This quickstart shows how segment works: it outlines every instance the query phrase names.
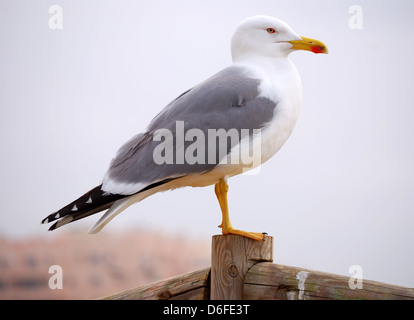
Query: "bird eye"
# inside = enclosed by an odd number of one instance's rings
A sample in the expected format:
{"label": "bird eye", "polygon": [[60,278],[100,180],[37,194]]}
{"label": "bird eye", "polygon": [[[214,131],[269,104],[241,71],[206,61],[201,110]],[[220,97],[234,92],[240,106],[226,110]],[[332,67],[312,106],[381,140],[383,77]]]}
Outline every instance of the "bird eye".
{"label": "bird eye", "polygon": [[276,31],[274,28],[273,28],[267,28],[267,32],[272,34],[277,32]]}

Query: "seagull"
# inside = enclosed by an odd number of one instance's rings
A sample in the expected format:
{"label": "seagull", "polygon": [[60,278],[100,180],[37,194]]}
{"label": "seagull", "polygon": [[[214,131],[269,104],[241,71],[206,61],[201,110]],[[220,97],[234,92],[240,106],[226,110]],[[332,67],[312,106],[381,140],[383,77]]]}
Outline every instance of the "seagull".
{"label": "seagull", "polygon": [[290,136],[299,115],[302,97],[301,80],[298,71],[288,56],[295,50],[304,50],[316,53],[327,53],[327,47],[320,41],[300,36],[284,22],[272,17],[261,15],[247,18],[239,23],[231,40],[232,64],[179,96],[165,107],[150,123],[145,131],[138,134],[122,145],[111,162],[101,184],[92,189],[74,201],[43,219],[42,224],[55,222],[48,230],[53,230],[67,224],[102,211],[107,210],[88,233],[97,233],[117,215],[132,205],[156,193],[188,186],[201,187],[213,185],[222,213],[221,229],[223,234],[234,234],[260,241],[264,241],[265,233],[251,232],[235,229],[230,222],[227,198],[229,178],[260,166],[278,151]]}

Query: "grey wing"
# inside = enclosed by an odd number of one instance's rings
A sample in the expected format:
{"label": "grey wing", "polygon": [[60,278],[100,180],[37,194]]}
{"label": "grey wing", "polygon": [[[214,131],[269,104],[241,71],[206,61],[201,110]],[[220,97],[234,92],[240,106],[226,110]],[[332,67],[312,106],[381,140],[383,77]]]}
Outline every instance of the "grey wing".
{"label": "grey wing", "polygon": [[[217,149],[217,143],[213,151],[205,139],[203,146],[194,150],[202,153],[202,157],[197,157],[200,161],[190,163],[183,158],[184,153],[190,145],[194,144],[197,137],[207,138],[210,130],[216,130],[223,129],[227,132],[237,130],[238,134],[238,143],[242,136],[241,129],[249,130],[250,134],[256,129],[262,128],[264,124],[272,120],[276,106],[274,102],[266,98],[259,96],[259,80],[246,77],[241,69],[235,67],[229,67],[197,86],[186,92],[173,101],[159,114],[153,119],[145,132],[137,135],[122,146],[111,163],[103,182],[103,190],[113,193],[126,194],[133,194],[155,183],[160,183],[191,174],[203,174],[215,168],[223,156]],[[230,140],[227,145],[228,153],[234,145],[234,141]],[[161,149],[164,163],[156,159]],[[214,162],[208,155],[214,151]],[[183,139],[189,135],[193,139]],[[168,159],[167,154],[173,156]]]}

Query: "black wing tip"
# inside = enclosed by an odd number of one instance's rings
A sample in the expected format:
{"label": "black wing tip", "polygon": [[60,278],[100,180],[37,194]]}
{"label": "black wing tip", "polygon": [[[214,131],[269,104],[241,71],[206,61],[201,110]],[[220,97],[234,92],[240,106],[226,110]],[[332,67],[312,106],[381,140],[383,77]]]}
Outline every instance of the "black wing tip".
{"label": "black wing tip", "polygon": [[62,218],[69,214],[79,211],[77,207],[80,203],[84,203],[88,205],[88,206],[92,204],[91,194],[96,192],[97,190],[98,192],[98,196],[100,192],[102,197],[105,193],[105,192],[101,190],[102,184],[92,189],[76,200],[66,206],[55,212],[49,215],[41,221],[41,224],[47,224]]}
{"label": "black wing tip", "polygon": [[55,212],[51,214],[42,220],[41,222],[42,226],[43,224],[47,224],[56,220],[60,219],[61,217],[59,213],[60,212]]}
{"label": "black wing tip", "polygon": [[41,221],[41,225],[52,223],[50,222],[55,222],[49,229],[50,232],[66,224],[86,217],[106,209],[117,200],[126,197],[125,195],[113,194],[102,190],[102,185],[99,185],[86,193],[74,201],[57,211],[49,215]]}
{"label": "black wing tip", "polygon": [[[113,194],[102,190],[102,185],[99,185],[83,195],[76,200],[59,210],[49,215],[41,221],[42,225],[51,223],[52,222],[56,222],[47,230],[52,231],[66,224],[83,218],[109,208],[115,201],[129,196],[130,195]],[[169,178],[149,185],[138,192],[139,193],[158,186],[176,179],[177,178]]]}
{"label": "black wing tip", "polygon": [[48,230],[48,231],[52,231],[56,229],[57,227],[58,221],[54,223]]}
{"label": "black wing tip", "polygon": [[[52,225],[48,230],[48,231],[52,231],[56,229],[61,217],[57,215],[59,213],[52,213],[41,221],[41,225],[43,225],[48,224],[52,222],[57,221]],[[58,221],[55,220],[59,220],[59,221]]]}

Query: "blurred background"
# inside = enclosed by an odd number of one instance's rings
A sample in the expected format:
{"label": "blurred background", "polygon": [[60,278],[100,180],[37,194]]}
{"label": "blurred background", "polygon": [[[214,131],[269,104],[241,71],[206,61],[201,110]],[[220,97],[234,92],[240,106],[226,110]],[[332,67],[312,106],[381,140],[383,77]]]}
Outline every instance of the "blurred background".
{"label": "blurred background", "polygon": [[[154,116],[172,99],[230,64],[230,38],[239,21],[252,15],[265,14],[285,20],[298,34],[323,41],[329,47],[329,55],[317,55],[307,52],[294,52],[291,57],[301,73],[303,84],[303,108],[295,129],[285,146],[254,175],[242,175],[229,180],[229,205],[233,226],[250,231],[265,231],[275,238],[275,263],[346,275],[353,264],[361,266],[364,278],[414,288],[414,139],[412,86],[414,82],[413,45],[412,41],[414,2],[407,0],[385,1],[226,0],[196,1],[191,0],[114,1],[82,0],[62,1],[0,0],[0,200],[0,299],[47,299],[96,298],[171,276],[209,266],[211,236],[220,232],[221,213],[212,187],[182,189],[155,195],[131,207],[116,218],[99,235],[88,235],[87,230],[99,219],[97,215],[52,232],[39,223],[42,219],[100,183],[110,161],[122,143],[145,128]],[[63,270],[63,290],[49,290],[50,265],[60,265]],[[56,19],[53,5],[61,8],[61,21]]]}

